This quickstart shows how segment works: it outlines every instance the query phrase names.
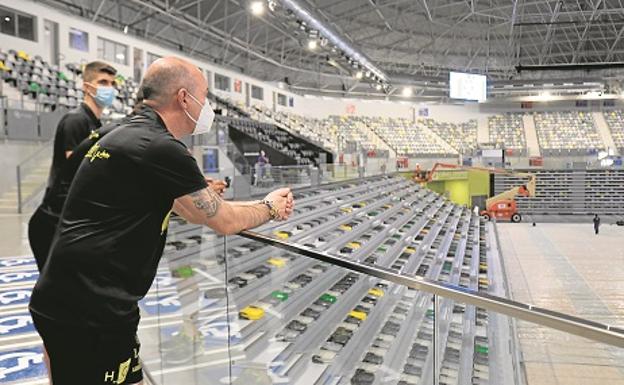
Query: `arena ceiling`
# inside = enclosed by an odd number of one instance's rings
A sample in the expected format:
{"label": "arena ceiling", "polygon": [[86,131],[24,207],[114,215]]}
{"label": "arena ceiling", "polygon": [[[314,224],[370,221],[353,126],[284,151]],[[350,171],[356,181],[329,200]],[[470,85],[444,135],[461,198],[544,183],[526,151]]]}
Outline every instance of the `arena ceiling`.
{"label": "arena ceiling", "polygon": [[[418,92],[413,96],[443,98],[449,70],[486,74],[492,85],[502,86],[529,80],[536,84],[560,78],[563,85],[567,79],[617,77],[624,62],[624,5],[622,0],[292,0],[261,0],[265,10],[260,16],[252,13],[252,0],[38,0],[68,12],[169,47],[268,81],[283,82],[293,89],[305,92],[347,95],[397,95],[400,85],[412,85]],[[311,16],[385,75],[387,83],[376,87],[380,79],[373,80],[356,73],[367,70],[347,61],[334,44],[325,42],[322,35],[290,10],[293,4],[306,9]],[[309,43],[311,38],[318,38],[323,45],[311,50]]]}

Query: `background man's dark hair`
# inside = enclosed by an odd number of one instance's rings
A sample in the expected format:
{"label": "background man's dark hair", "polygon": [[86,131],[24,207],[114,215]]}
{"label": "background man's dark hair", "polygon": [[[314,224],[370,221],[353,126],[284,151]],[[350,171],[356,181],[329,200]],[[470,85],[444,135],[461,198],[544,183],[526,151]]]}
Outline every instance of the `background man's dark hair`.
{"label": "background man's dark hair", "polygon": [[89,63],[85,66],[83,74],[83,78],[85,82],[89,82],[93,80],[97,74],[102,73],[110,74],[114,76],[117,74],[117,70],[113,67],[105,62],[99,61],[94,61]]}

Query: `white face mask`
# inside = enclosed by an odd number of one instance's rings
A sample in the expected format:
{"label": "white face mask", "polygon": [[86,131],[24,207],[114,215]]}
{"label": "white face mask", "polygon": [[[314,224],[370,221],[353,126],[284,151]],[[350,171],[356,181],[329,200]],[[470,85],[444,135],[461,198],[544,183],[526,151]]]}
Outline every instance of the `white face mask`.
{"label": "white face mask", "polygon": [[191,135],[196,135],[203,134],[209,132],[212,126],[214,120],[215,114],[207,99],[203,105],[189,92],[189,96],[198,104],[202,107],[198,118],[194,119],[186,110],[184,111],[188,118],[192,120],[195,124],[195,127]]}

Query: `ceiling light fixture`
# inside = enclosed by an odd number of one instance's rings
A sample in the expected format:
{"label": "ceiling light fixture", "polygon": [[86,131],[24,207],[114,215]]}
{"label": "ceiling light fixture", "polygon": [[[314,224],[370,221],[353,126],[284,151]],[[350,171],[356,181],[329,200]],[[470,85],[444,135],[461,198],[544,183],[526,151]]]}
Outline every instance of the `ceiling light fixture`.
{"label": "ceiling light fixture", "polygon": [[405,97],[411,97],[413,92],[411,87],[404,87],[402,91],[402,95]]}
{"label": "ceiling light fixture", "polygon": [[362,71],[358,71],[355,76],[357,80],[358,78],[358,80],[361,79],[362,79],[363,75]]}
{"label": "ceiling light fixture", "polygon": [[263,1],[257,0],[256,1],[252,1],[250,8],[253,15],[258,16],[262,15],[264,12],[264,5]]}
{"label": "ceiling light fixture", "polygon": [[311,50],[316,50],[316,49],[318,45],[316,40],[314,39],[312,39],[308,41],[308,48]]}

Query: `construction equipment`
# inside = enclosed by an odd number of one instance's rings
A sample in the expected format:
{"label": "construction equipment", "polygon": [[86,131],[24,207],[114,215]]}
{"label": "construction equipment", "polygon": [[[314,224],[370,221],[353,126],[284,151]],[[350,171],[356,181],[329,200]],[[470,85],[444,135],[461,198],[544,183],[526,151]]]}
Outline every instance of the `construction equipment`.
{"label": "construction equipment", "polygon": [[471,170],[486,171],[490,173],[513,176],[523,178],[529,178],[527,183],[513,188],[491,197],[486,200],[486,208],[480,211],[480,215],[486,219],[496,218],[498,220],[508,220],[512,222],[521,222],[522,216],[518,212],[515,197],[518,196],[530,197],[535,196],[536,186],[536,178],[535,174],[529,173],[508,171],[504,169],[474,167],[440,163],[436,163],[432,169],[428,172],[417,169],[414,174],[413,180],[422,184],[428,183],[434,180],[434,176],[439,168],[445,168],[461,170]]}

